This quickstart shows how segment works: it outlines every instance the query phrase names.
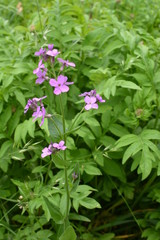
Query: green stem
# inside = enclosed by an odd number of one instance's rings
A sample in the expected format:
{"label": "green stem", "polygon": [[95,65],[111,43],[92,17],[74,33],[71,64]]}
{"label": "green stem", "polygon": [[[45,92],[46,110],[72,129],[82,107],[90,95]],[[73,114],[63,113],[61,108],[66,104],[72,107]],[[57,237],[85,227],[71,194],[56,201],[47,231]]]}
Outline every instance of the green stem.
{"label": "green stem", "polygon": [[107,175],[112,184],[114,185],[117,191],[122,198],[129,210],[133,218],[137,224],[141,232],[142,233],[143,233],[142,229],[139,223],[132,210],[124,196],[123,196],[117,187],[114,181],[113,182],[109,175]]}
{"label": "green stem", "polygon": [[[64,228],[66,229],[68,220],[69,210],[69,202],[70,196],[69,192],[68,177],[67,172],[67,168],[66,164],[64,169],[65,175],[65,185],[67,197],[66,204],[66,212],[64,224]],[[65,119],[63,106],[61,94],[60,97],[60,104],[62,116],[63,124],[63,139],[66,145],[66,138],[65,131],[66,133],[65,123]],[[66,163],[66,151],[64,151],[64,160]]]}
{"label": "green stem", "polygon": [[78,119],[83,111],[84,111],[84,106],[81,111],[77,114],[72,124],[71,123],[71,127],[68,129],[71,130],[72,129],[75,123]]}
{"label": "green stem", "polygon": [[140,200],[143,196],[144,194],[150,186],[154,181],[157,176],[157,172],[154,172],[154,174],[152,176],[143,188],[143,189],[139,195],[137,197],[133,205],[132,206],[133,209],[135,206]]}
{"label": "green stem", "polygon": [[41,19],[40,12],[39,1],[37,0],[37,8],[39,19],[41,29],[42,35],[43,38],[43,28]]}

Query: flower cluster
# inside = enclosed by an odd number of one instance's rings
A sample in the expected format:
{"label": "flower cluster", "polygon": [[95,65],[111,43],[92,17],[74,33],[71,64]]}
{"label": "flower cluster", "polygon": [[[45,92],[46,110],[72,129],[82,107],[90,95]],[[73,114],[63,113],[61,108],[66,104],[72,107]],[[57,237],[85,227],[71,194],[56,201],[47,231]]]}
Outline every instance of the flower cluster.
{"label": "flower cluster", "polygon": [[54,154],[58,151],[63,150],[63,152],[66,148],[65,144],[64,146],[64,142],[63,140],[58,143],[52,143],[47,147],[45,147],[42,151],[41,157],[43,158],[52,154]]}
{"label": "flower cluster", "polygon": [[[40,125],[41,127],[44,122],[44,118],[48,115],[46,115],[46,111],[42,102],[43,99],[47,97],[48,96],[44,96],[40,98],[37,98],[29,99],[26,106],[25,105],[24,113],[26,113],[29,109],[33,110],[33,114],[31,115],[35,118],[32,120],[35,120],[40,117],[42,117],[42,119]],[[37,104],[40,103],[40,106]]]}
{"label": "flower cluster", "polygon": [[[53,93],[56,95],[60,95],[61,93],[68,92],[69,90],[69,85],[73,85],[73,82],[67,82],[68,78],[62,74],[54,78],[49,78],[47,75],[47,69],[44,64],[43,61],[45,62],[49,60],[53,65],[55,61],[55,57],[60,53],[57,49],[54,49],[54,45],[52,44],[48,44],[48,48],[46,49],[40,48],[40,50],[36,52],[35,51],[35,56],[37,56],[41,58],[36,69],[33,70],[33,75],[34,73],[37,77],[36,84],[42,84],[45,80],[49,80],[50,87],[54,87],[54,89]],[[41,118],[41,122],[40,125],[41,127],[44,122],[44,118],[48,117],[52,117],[51,116],[50,114],[46,114],[46,111],[42,102],[42,100],[46,98],[46,96],[42,96],[44,97],[38,98],[29,99],[26,106],[25,105],[24,113],[26,113],[30,108],[33,112],[32,116],[35,118],[32,120],[36,120],[37,118]],[[85,92],[79,95],[84,97],[85,104],[85,109],[87,110],[94,109],[98,109],[98,102],[105,102],[100,95],[96,93],[96,90],[92,90],[89,92]],[[62,139],[59,143],[52,143],[47,147],[45,147],[42,151],[41,157],[43,158],[50,155],[55,153],[58,151],[63,150],[63,152],[66,148],[65,143]],[[60,70],[59,72],[63,71],[65,67],[75,67],[74,63],[67,60],[63,60],[62,58],[57,58],[58,61],[61,65]],[[74,176],[75,179],[78,176]]]}
{"label": "flower cluster", "polygon": [[96,90],[92,90],[89,92],[85,92],[79,95],[81,98],[82,96],[85,97],[84,100],[86,104],[85,107],[86,110],[94,109],[98,109],[98,105],[97,102],[105,102],[100,95],[96,93]]}

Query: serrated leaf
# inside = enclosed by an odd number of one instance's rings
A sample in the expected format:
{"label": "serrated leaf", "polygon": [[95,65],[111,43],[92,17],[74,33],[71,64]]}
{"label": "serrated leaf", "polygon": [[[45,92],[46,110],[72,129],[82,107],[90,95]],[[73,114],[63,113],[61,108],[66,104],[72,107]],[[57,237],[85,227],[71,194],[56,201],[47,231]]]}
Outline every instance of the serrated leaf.
{"label": "serrated leaf", "polygon": [[137,142],[138,139],[139,141],[139,137],[137,135],[131,134],[127,134],[129,135],[122,136],[116,143],[116,148],[120,148],[131,144],[132,143]]}
{"label": "serrated leaf", "polygon": [[127,161],[129,157],[133,156],[142,149],[143,146],[140,140],[136,142],[135,142],[128,147],[123,156],[122,162],[123,164]]}
{"label": "serrated leaf", "polygon": [[153,156],[146,145],[144,145],[143,148],[141,158],[139,167],[141,171],[142,175],[142,180],[146,179],[149,175],[151,173],[152,167],[152,161],[154,157]]}

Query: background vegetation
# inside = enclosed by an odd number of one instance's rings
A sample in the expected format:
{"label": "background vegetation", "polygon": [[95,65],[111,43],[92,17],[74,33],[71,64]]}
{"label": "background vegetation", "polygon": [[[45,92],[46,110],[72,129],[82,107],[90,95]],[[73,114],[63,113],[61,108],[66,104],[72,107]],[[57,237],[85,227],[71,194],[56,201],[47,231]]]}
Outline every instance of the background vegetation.
{"label": "background vegetation", "polygon": [[83,114],[81,120],[86,124],[68,138],[67,153],[71,163],[71,169],[78,173],[78,181],[88,187],[79,190],[81,197],[73,194],[73,198],[70,219],[72,225],[77,235],[77,239],[87,240],[134,239],[160,240],[160,184],[159,180],[160,170],[160,55],[160,0],[86,0],[59,0],[49,1],[45,0],[29,1],[0,1],[0,6],[0,133],[0,239],[12,240],[27,239],[25,240],[59,239],[58,235],[59,229],[52,217],[52,213],[44,200],[52,195],[54,204],[63,210],[63,200],[55,189],[63,187],[61,179],[63,170],[59,162],[55,159],[55,164],[51,170],[47,160],[40,158],[42,149],[50,142],[50,138],[55,139],[53,127],[49,121],[40,129],[37,122],[33,122],[30,113],[24,116],[24,108],[29,98],[42,97],[47,91],[49,96],[45,101],[49,109],[59,114],[59,110],[52,92],[46,86],[35,85],[35,77],[32,72],[37,66],[37,59],[33,54],[43,46],[52,43],[59,49],[64,59],[68,59],[76,63],[76,69],[67,69],[67,76],[74,83],[65,99],[66,122],[70,122],[81,108],[83,104],[77,104],[80,100],[78,96],[81,92],[88,91],[95,88],[107,101],[95,111],[90,111]]}

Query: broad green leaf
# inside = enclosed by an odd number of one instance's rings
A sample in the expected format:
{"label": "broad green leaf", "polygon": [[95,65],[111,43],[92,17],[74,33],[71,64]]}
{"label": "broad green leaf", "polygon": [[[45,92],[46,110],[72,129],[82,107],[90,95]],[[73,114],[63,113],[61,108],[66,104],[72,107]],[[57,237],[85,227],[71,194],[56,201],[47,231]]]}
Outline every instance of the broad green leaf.
{"label": "broad green leaf", "polygon": [[116,49],[118,49],[125,45],[124,43],[117,39],[115,40],[110,41],[109,45],[108,43],[107,46],[104,50],[105,55],[109,55],[110,53]]}
{"label": "broad green leaf", "polygon": [[97,208],[101,208],[100,204],[94,199],[89,197],[85,197],[87,198],[83,198],[83,199],[79,201],[80,205],[84,206],[85,208],[92,209]]}
{"label": "broad green leaf", "polygon": [[55,115],[53,116],[51,117],[53,118],[49,118],[48,121],[48,128],[50,135],[54,141],[60,137],[61,137],[61,136],[63,132],[63,128],[62,121],[58,118],[59,117]]}
{"label": "broad green leaf", "polygon": [[15,90],[14,93],[16,97],[16,98],[22,106],[24,108],[26,104],[26,101],[23,93],[19,90]]}
{"label": "broad green leaf", "polygon": [[126,179],[124,171],[120,163],[117,161],[113,159],[106,158],[105,160],[104,158],[104,167],[102,168],[105,173],[111,176],[117,177],[123,181],[124,183],[126,180]]}
{"label": "broad green leaf", "polygon": [[77,238],[76,234],[72,226],[68,226],[64,232],[59,239],[60,240],[76,240]]}
{"label": "broad green leaf", "polygon": [[50,218],[52,218],[53,221],[57,224],[62,224],[64,219],[63,215],[61,213],[59,208],[51,202],[44,196],[43,197],[44,201],[49,211],[51,217],[48,219],[49,222]]}
{"label": "broad green leaf", "polygon": [[12,148],[13,142],[9,140],[8,140],[6,141],[2,144],[2,145],[0,149],[0,158],[1,158],[6,154],[7,157],[9,148]]}
{"label": "broad green leaf", "polygon": [[85,139],[89,139],[94,140],[95,138],[91,131],[91,129],[90,131],[87,127],[83,126],[78,130],[77,131],[76,133],[80,136]]}
{"label": "broad green leaf", "polygon": [[116,83],[116,85],[121,87],[124,88],[137,90],[141,90],[141,88],[137,85],[134,83],[130,81],[121,80],[117,80]]}
{"label": "broad green leaf", "polygon": [[91,165],[85,165],[84,171],[88,174],[91,175],[102,175],[101,171],[96,167]]}
{"label": "broad green leaf", "polygon": [[110,128],[109,126],[109,131],[112,131],[110,132],[119,137],[121,137],[125,135],[129,134],[128,130],[124,127],[118,124],[111,124]]}

